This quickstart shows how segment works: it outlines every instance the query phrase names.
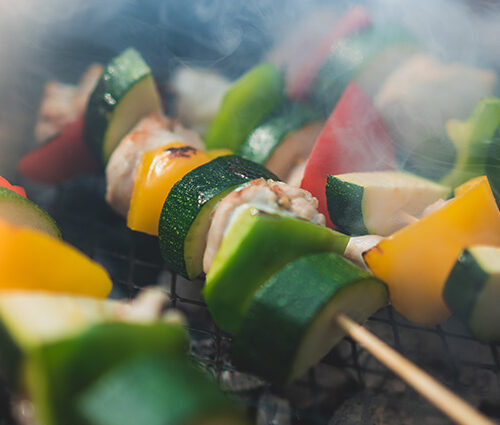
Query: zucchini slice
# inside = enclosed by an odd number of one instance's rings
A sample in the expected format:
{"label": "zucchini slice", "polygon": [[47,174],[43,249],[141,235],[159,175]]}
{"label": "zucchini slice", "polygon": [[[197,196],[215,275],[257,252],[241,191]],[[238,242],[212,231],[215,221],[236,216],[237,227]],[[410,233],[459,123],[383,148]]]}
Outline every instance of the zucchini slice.
{"label": "zucchini slice", "polygon": [[33,202],[9,189],[0,186],[0,218],[5,220],[15,225],[24,226],[40,231],[57,238],[61,238],[61,233],[59,228],[53,218],[46,212]]}
{"label": "zucchini slice", "polygon": [[464,250],[459,257],[448,278],[443,291],[443,297],[445,302],[450,309],[471,331],[473,335],[483,342],[500,342],[500,311],[498,307],[500,300],[500,248],[488,246],[473,246]]}
{"label": "zucchini slice", "polygon": [[325,112],[325,117],[329,115],[348,83],[354,79],[368,95],[373,96],[386,77],[401,63],[410,56],[419,50],[419,46],[411,35],[404,29],[398,26],[387,25],[374,27],[364,30],[338,41],[330,56],[323,65],[313,83],[311,90],[311,101]]}
{"label": "zucchini slice", "polygon": [[214,259],[207,277],[203,293],[205,300],[214,320],[220,328],[228,332],[236,332],[239,328],[255,292],[266,280],[289,262],[303,255],[322,252],[334,252],[343,253],[348,242],[348,236],[319,225],[292,217],[267,213],[252,207],[243,209],[238,213],[227,230],[219,250]]}
{"label": "zucchini slice", "polygon": [[496,132],[491,141],[488,151],[486,162],[486,174],[488,179],[497,203],[500,209],[500,126]]}
{"label": "zucchini slice", "polygon": [[228,148],[236,153],[240,146],[259,122],[280,104],[284,95],[284,85],[283,78],[279,70],[273,65],[269,63],[264,63],[253,68],[236,81],[225,95],[219,110],[210,124],[205,137],[205,144],[207,149]]}
{"label": "zucchini slice", "polygon": [[209,229],[211,214],[217,203],[230,191],[242,184],[260,177],[277,180],[277,177],[260,165],[235,155],[229,155],[216,158],[211,161],[196,168],[188,173],[172,187],[164,203],[160,217],[158,234],[162,256],[170,268],[188,279],[194,279],[202,273],[202,260],[206,242],[206,236]]}
{"label": "zucchini slice", "polygon": [[242,156],[260,164],[265,164],[273,152],[280,144],[285,139],[287,135],[308,123],[319,119],[319,114],[307,105],[287,102],[279,108],[279,110],[266,119],[253,130],[245,141],[241,146],[239,153]]}
{"label": "zucchini slice", "polygon": [[380,172],[366,172],[350,173],[327,177],[326,193],[329,213],[332,221],[337,227],[339,231],[352,235],[375,234],[383,236],[389,235],[408,224],[407,216],[420,216],[426,207],[440,199],[447,199],[451,193],[451,189],[421,177],[404,172],[394,171],[382,171]]}
{"label": "zucchini slice", "polygon": [[335,253],[321,253],[300,258],[290,263],[268,280],[256,294],[233,344],[232,358],[237,367],[257,374],[273,382],[280,384],[287,384],[300,377],[330,351],[333,346],[344,336],[344,332],[333,321],[335,314],[344,313],[357,322],[363,322],[379,309],[388,303],[388,289],[382,282]]}
{"label": "zucchini slice", "polygon": [[113,369],[83,393],[78,402],[82,414],[90,424],[99,425],[188,425],[249,425],[238,405],[220,391],[216,384],[186,359],[173,356],[142,356]]}
{"label": "zucchini slice", "polygon": [[156,88],[154,79],[150,69],[141,56],[134,48],[128,48],[108,64],[90,97],[85,115],[84,136],[87,142],[96,155],[105,165],[108,161],[110,156],[123,137],[130,131],[141,118],[155,111],[161,111],[161,101]]}

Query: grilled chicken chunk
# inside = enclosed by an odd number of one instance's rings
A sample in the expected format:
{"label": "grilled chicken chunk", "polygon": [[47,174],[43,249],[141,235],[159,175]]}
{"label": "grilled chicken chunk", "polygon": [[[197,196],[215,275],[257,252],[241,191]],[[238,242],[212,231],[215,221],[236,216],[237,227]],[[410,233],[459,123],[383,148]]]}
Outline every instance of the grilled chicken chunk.
{"label": "grilled chicken chunk", "polygon": [[203,260],[204,273],[208,273],[214,258],[220,247],[223,238],[233,219],[241,209],[245,209],[250,206],[266,212],[290,216],[313,222],[320,225],[325,225],[325,217],[317,211],[318,201],[308,192],[281,182],[259,178],[235,190],[222,199],[215,211],[212,219],[207,237],[207,244]]}
{"label": "grilled chicken chunk", "polygon": [[128,211],[134,185],[136,172],[142,158],[143,152],[148,151],[175,141],[186,142],[199,149],[203,149],[203,144],[197,133],[185,128],[176,120],[171,119],[159,113],[155,112],[144,118],[131,130],[120,143],[111,156],[106,169],[106,177],[107,185],[106,200],[117,213],[126,216]]}

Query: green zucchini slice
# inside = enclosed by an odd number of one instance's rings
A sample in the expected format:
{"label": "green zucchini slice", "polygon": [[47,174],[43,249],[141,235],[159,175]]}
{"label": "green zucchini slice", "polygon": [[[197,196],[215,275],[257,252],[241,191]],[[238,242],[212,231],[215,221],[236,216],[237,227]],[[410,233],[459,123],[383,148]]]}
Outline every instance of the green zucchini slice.
{"label": "green zucchini slice", "polygon": [[79,399],[80,410],[89,423],[95,425],[243,425],[248,425],[240,408],[227,396],[221,392],[215,383],[186,359],[170,356],[143,356],[113,369],[87,390]]}
{"label": "green zucchini slice", "polygon": [[239,153],[242,156],[260,164],[265,164],[273,152],[278,146],[285,139],[287,135],[310,122],[320,119],[319,114],[310,107],[304,104],[287,102],[283,105],[274,113],[255,128],[241,146]]}
{"label": "green zucchini slice", "polygon": [[84,126],[84,138],[97,156],[106,165],[112,153],[121,140],[136,124],[143,117],[155,111],[161,111],[161,101],[150,69],[141,56],[134,48],[128,48],[108,64],[90,97],[86,112]]}
{"label": "green zucchini slice", "polygon": [[500,207],[500,126],[496,132],[491,141],[488,151],[486,162],[486,173],[498,206]]}
{"label": "green zucchini slice", "polygon": [[339,231],[352,235],[376,234],[383,236],[389,235],[408,224],[408,216],[420,216],[426,207],[440,199],[447,199],[451,192],[449,188],[426,179],[409,173],[394,171],[383,171],[381,172],[366,172],[350,173],[334,176],[328,175],[326,190],[328,208],[331,220],[337,226]]}
{"label": "green zucchini slice", "polygon": [[300,377],[330,351],[333,346],[344,336],[344,332],[334,322],[334,316],[342,312],[360,324],[388,302],[388,289],[382,282],[335,253],[321,253],[300,258],[290,263],[268,280],[256,294],[233,344],[232,358],[237,367],[259,375],[277,384],[287,384]]}
{"label": "green zucchini slice", "polygon": [[311,100],[316,105],[328,116],[343,92],[348,83],[353,80],[357,82],[364,91],[371,96],[375,94],[377,90],[387,76],[405,60],[412,55],[418,52],[420,48],[413,37],[402,27],[391,25],[377,26],[354,34],[339,41],[321,68],[313,83],[311,90]]}
{"label": "green zucchini slice", "polygon": [[474,246],[464,250],[454,266],[448,278],[443,291],[443,298],[449,308],[471,331],[473,335],[483,342],[500,342],[500,311],[498,307],[500,300],[500,247]]}
{"label": "green zucchini slice", "polygon": [[284,95],[284,85],[283,78],[279,70],[273,65],[269,63],[264,63],[253,68],[236,81],[225,95],[219,110],[210,124],[205,137],[205,144],[208,149],[227,148],[236,152],[252,130],[257,126],[259,122],[280,104]]}
{"label": "green zucchini slice", "polygon": [[53,218],[46,212],[33,202],[18,194],[4,187],[0,187],[0,217],[10,223],[21,226],[26,226],[48,234],[57,238],[61,238],[61,233],[59,228]]}
{"label": "green zucchini slice", "polygon": [[307,221],[287,216],[267,213],[250,206],[238,213],[227,230],[219,250],[207,275],[203,295],[214,320],[220,328],[228,332],[236,332],[239,328],[255,292],[266,280],[289,262],[303,255],[328,251],[343,253],[349,238],[345,235]]}
{"label": "green zucchini slice", "polygon": [[276,176],[260,165],[235,155],[230,155],[217,158],[192,170],[174,185],[168,195],[163,206],[160,218],[158,231],[161,251],[164,259],[169,267],[188,279],[194,279],[202,273],[202,260],[212,212],[219,201],[230,191],[242,184],[261,177],[277,180]]}

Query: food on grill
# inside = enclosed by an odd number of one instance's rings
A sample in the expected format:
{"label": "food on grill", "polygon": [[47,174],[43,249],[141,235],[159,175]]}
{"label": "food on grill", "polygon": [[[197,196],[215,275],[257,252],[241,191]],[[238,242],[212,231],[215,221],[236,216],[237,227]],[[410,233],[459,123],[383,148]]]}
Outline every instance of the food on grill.
{"label": "food on grill", "polygon": [[[497,156],[493,151],[489,156],[489,150],[496,132],[500,127],[500,98],[491,97],[482,99],[476,106],[472,115],[466,120],[462,122],[457,120],[449,120],[446,124],[447,133],[454,145],[456,150],[456,157],[454,165],[449,174],[444,177],[443,182],[453,186],[457,186],[474,177],[485,174],[486,163],[490,155],[492,160]],[[500,171],[492,168],[489,174],[491,181],[499,181],[500,177]]]}
{"label": "food on grill", "polygon": [[204,134],[208,126],[218,111],[224,96],[227,91],[231,86],[231,82],[216,72],[208,69],[198,68],[182,67],[176,71],[169,84],[169,88],[175,93],[176,114],[184,125],[185,125],[201,134]]}
{"label": "food on grill", "polygon": [[276,108],[281,102],[283,98],[283,81],[281,73],[271,64],[265,63],[253,68],[237,80],[226,93],[219,109],[209,126],[204,139],[207,149],[227,148],[236,152],[251,132],[259,122]]}
{"label": "food on grill", "polygon": [[475,337],[484,342],[498,342],[500,338],[500,317],[498,308],[500,289],[500,247],[486,246],[470,246],[463,250],[446,281],[443,292],[444,301],[450,309],[471,331]]}
{"label": "food on grill", "polygon": [[[0,221],[0,282],[0,289],[5,290],[21,289],[34,290],[42,290],[91,296],[102,298],[108,296],[111,290],[112,283],[104,268],[69,245],[59,239],[36,230],[11,224],[4,221]],[[50,228],[48,218],[45,227]],[[54,227],[51,232],[57,233]]]}
{"label": "food on grill", "polygon": [[[61,233],[56,223],[50,215],[33,202],[13,190],[0,185],[0,218],[14,225],[28,227],[57,238],[61,238]],[[24,192],[24,189],[18,187],[20,189]]]}
{"label": "food on grill", "polygon": [[317,75],[311,88],[311,97],[313,102],[323,109],[327,116],[337,102],[347,85],[352,81],[356,82],[367,95],[373,98],[384,81],[394,70],[410,56],[421,50],[421,48],[412,36],[406,30],[399,26],[389,24],[385,25],[372,26],[340,40],[332,50]]}
{"label": "food on grill", "polygon": [[[497,78],[494,72],[472,68],[458,63],[444,64],[428,55],[420,54],[411,57],[390,75],[374,99],[374,103],[384,119],[393,138],[398,141],[401,150],[410,154],[408,160],[416,172],[428,173],[428,167],[438,168],[433,173],[445,171],[447,167],[452,167],[454,162],[453,146],[446,147],[447,142],[444,130],[447,119],[463,119],[471,113],[475,105],[481,98],[492,94],[496,84]],[[456,186],[474,176],[464,177],[453,183],[450,179],[446,184]],[[457,146],[459,156],[463,155],[462,146]],[[455,162],[458,166],[462,160],[457,158]],[[435,159],[441,159],[438,163],[434,164]],[[442,158],[436,158],[437,153]],[[430,178],[436,176],[427,174]]]}
{"label": "food on grill", "polygon": [[423,325],[434,325],[448,318],[449,312],[442,298],[443,287],[447,277],[461,251],[468,246],[479,244],[500,246],[500,214],[486,177],[482,176],[471,181],[454,190],[456,197],[437,210],[383,240],[364,255],[366,263],[375,276],[386,282],[389,288],[391,301],[394,308],[410,320]]}
{"label": "food on grill", "polygon": [[203,149],[203,143],[196,133],[183,127],[176,121],[160,113],[156,112],[143,117],[138,123],[120,142],[112,154],[106,168],[106,180],[107,184],[106,201],[120,214],[126,217],[128,212],[138,168],[144,152],[156,149],[171,142],[185,142],[198,149]]}
{"label": "food on grill", "polygon": [[365,172],[342,174],[334,176],[329,175],[327,180],[326,193],[328,208],[331,220],[339,231],[352,235],[374,234],[384,236],[389,235],[407,225],[421,215],[427,207],[440,199],[448,199],[450,192],[449,188],[426,179],[408,173],[397,171],[381,171],[377,172]]}
{"label": "food on grill", "polygon": [[78,399],[79,410],[88,423],[95,425],[152,425],[156,424],[181,425],[248,425],[241,409],[227,395],[223,394],[205,374],[185,359],[172,356],[155,356],[137,357],[113,369],[85,391]]}
{"label": "food on grill", "polygon": [[292,169],[297,164],[305,161],[309,155],[316,139],[324,124],[319,119],[318,113],[305,104],[286,102],[257,126],[253,130],[241,146],[238,153],[242,156],[258,163],[263,164],[272,172],[282,179],[286,181]]}
{"label": "food on grill", "polygon": [[35,139],[39,144],[55,137],[69,124],[79,119],[83,116],[90,95],[101,75],[103,71],[103,67],[98,64],[92,64],[85,72],[82,76],[78,85],[69,85],[54,81],[47,82],[45,86],[43,98],[39,109],[35,131]]}
{"label": "food on grill", "polygon": [[307,162],[302,181],[301,187],[312,193],[319,201],[319,211],[325,215],[328,227],[333,225],[328,216],[328,211],[325,190],[328,175],[342,174],[350,172],[384,170],[393,168],[395,164],[395,156],[393,142],[385,127],[382,119],[371,103],[369,99],[355,83],[350,83],[327,121],[316,142]]}
{"label": "food on grill", "polygon": [[[297,100],[303,100],[307,98],[312,84],[318,73],[332,49],[345,38],[352,34],[364,29],[371,25],[371,19],[367,10],[360,6],[355,6],[342,15],[333,25],[328,25],[329,30],[321,40],[317,40],[318,45],[311,46],[307,45],[303,47],[312,51],[304,51],[294,52],[294,58],[290,58],[290,63],[286,68],[286,93],[289,98]],[[290,50],[296,48],[296,43],[292,43],[292,45],[287,47],[285,54],[289,54]],[[319,16],[314,19],[316,26]],[[293,40],[299,42],[302,40]]]}
{"label": "food on grill", "polygon": [[250,371],[276,383],[286,384],[300,377],[313,365],[329,352],[331,348],[343,338],[344,333],[335,322],[335,316],[340,313],[344,313],[357,322],[363,322],[379,309],[388,303],[388,294],[386,286],[380,281],[335,253],[324,253],[302,257],[288,264],[267,280],[255,294],[233,344],[233,359],[237,367]]}
{"label": "food on grill", "polygon": [[254,207],[250,205],[236,210],[207,275],[203,295],[214,320],[224,331],[233,332],[238,330],[255,292],[266,280],[289,262],[303,255],[322,252],[333,252],[344,253],[349,237],[317,224],[279,212],[267,211],[256,203]]}
{"label": "food on grill", "polygon": [[185,277],[192,279],[198,276],[202,271],[203,254],[205,249],[212,211],[220,200],[228,193],[240,185],[260,177],[275,179],[277,178],[261,165],[234,155],[219,157],[189,172],[172,187],[164,203],[160,218],[158,230],[161,252],[165,261],[170,268]]}
{"label": "food on grill", "polygon": [[141,162],[136,172],[134,187],[127,217],[127,225],[130,229],[158,236],[158,225],[161,212],[165,200],[172,186],[191,170],[213,159],[209,154],[190,145],[180,142],[174,142],[143,154]]}
{"label": "food on grill", "polygon": [[83,139],[83,117],[81,117],[63,127],[59,133],[39,147],[23,156],[18,165],[18,169],[23,176],[27,178],[40,183],[55,184],[61,183],[72,178],[96,172],[99,168],[99,164],[95,157]]}
{"label": "food on grill", "polygon": [[162,110],[161,103],[150,68],[136,50],[129,48],[113,59],[107,64],[89,100],[85,116],[84,137],[96,156],[106,165],[113,151],[121,140],[137,123],[140,119],[153,112]]}

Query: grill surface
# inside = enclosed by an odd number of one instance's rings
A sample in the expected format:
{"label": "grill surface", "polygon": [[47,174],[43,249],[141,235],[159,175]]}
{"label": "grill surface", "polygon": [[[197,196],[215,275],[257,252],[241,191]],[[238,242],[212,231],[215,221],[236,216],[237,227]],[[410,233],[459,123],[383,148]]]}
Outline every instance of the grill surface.
{"label": "grill surface", "polygon": [[[446,418],[350,339],[346,338],[328,354],[326,358],[303,378],[288,388],[275,387],[255,377],[235,371],[230,362],[231,337],[216,328],[200,295],[203,281],[188,282],[165,268],[160,256],[157,239],[129,231],[123,219],[118,218],[104,202],[104,179],[100,176],[75,181],[55,189],[29,190],[32,199],[46,208],[61,226],[64,239],[77,247],[107,268],[114,282],[112,297],[133,297],[141,287],[160,283],[170,294],[172,306],[183,310],[188,317],[192,339],[191,355],[218,379],[223,388],[242,398],[249,408],[249,412],[259,425],[323,424],[450,424]],[[429,328],[414,325],[395,312],[390,306],[379,312],[366,323],[366,327],[481,410],[494,418],[500,418],[499,346],[478,343],[453,317],[441,326]]]}

